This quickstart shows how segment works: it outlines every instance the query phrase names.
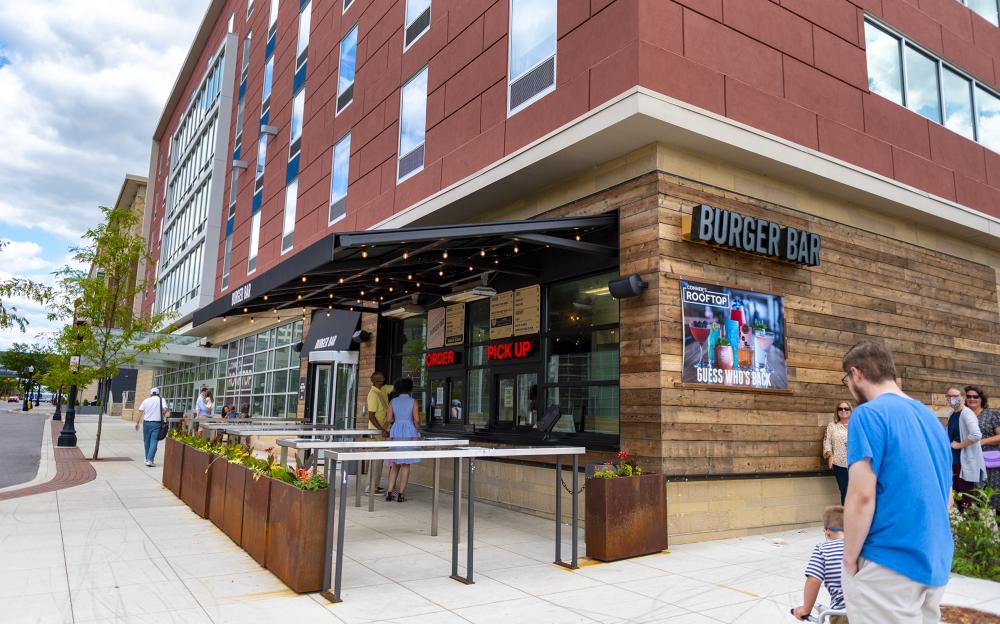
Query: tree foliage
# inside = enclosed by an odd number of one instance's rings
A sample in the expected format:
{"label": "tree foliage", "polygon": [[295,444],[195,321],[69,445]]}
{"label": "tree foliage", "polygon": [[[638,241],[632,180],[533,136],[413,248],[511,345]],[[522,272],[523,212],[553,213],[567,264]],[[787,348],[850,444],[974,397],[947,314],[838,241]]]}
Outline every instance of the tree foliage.
{"label": "tree foliage", "polygon": [[[5,329],[17,327],[24,333],[28,324],[27,320],[9,300],[13,297],[21,297],[45,305],[49,303],[53,296],[53,289],[42,284],[27,279],[15,278],[0,281],[0,329]],[[0,251],[9,244],[9,240],[0,240]]]}
{"label": "tree foliage", "polygon": [[[67,266],[59,271],[60,296],[55,300],[52,316],[75,319],[60,331],[56,340],[61,353],[81,356],[80,369],[69,377],[80,385],[96,380],[111,380],[120,368],[134,362],[139,355],[160,350],[165,335],[153,333],[167,321],[166,314],[137,315],[133,313],[133,302],[145,289],[145,282],[136,272],[141,260],[149,260],[144,239],[138,232],[140,215],[131,209],[100,207],[104,218],[102,223],[84,234],[86,245],[72,250],[75,261],[81,266],[91,267],[88,272]],[[106,396],[102,396],[94,458],[98,455],[102,420],[107,403]],[[69,361],[66,357],[63,365],[68,376]]]}

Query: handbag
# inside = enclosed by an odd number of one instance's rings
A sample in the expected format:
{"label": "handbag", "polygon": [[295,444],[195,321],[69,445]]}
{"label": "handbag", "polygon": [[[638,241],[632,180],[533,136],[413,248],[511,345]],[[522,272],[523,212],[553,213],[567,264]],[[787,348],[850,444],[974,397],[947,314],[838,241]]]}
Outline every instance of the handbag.
{"label": "handbag", "polygon": [[983,458],[987,469],[1000,469],[1000,451],[983,451]]}
{"label": "handbag", "polygon": [[162,415],[163,410],[163,406],[162,397],[158,397],[160,406],[161,420],[161,426],[158,432],[157,436],[157,440],[160,441],[164,440],[167,436],[168,432],[168,424]]}

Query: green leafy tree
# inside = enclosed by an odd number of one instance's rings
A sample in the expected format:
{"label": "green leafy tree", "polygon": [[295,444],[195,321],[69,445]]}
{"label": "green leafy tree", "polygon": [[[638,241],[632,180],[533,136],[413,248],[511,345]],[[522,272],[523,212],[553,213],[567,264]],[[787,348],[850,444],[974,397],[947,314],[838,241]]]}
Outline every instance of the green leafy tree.
{"label": "green leafy tree", "polygon": [[25,393],[31,392],[31,388],[26,387],[18,380],[27,379],[29,367],[34,367],[31,379],[33,388],[36,384],[45,385],[42,378],[50,367],[46,356],[51,347],[38,343],[30,345],[25,343],[13,343],[11,347],[0,355],[0,366],[14,371],[19,378],[14,383],[20,386],[20,392]]}
{"label": "green leafy tree", "polygon": [[[98,460],[103,420],[107,407],[110,382],[120,368],[134,362],[139,355],[160,350],[165,335],[153,333],[167,321],[166,314],[137,315],[133,314],[133,302],[145,290],[145,282],[136,272],[141,259],[149,260],[145,241],[139,233],[140,215],[130,209],[101,207],[104,221],[84,234],[86,245],[72,250],[74,259],[79,265],[91,267],[87,272],[67,266],[58,272],[61,293],[52,316],[74,320],[60,331],[57,340],[62,353],[81,356],[80,369],[71,376],[80,386],[95,380],[103,380],[96,440],[92,459]],[[67,357],[60,365],[68,375],[69,362]]]}
{"label": "green leafy tree", "polygon": [[[20,297],[45,305],[49,303],[53,296],[53,288],[22,278],[12,278],[5,280],[0,280],[0,329],[18,327],[23,333],[26,329],[28,322],[11,303],[9,298]],[[9,240],[0,240],[0,251],[9,244]]]}

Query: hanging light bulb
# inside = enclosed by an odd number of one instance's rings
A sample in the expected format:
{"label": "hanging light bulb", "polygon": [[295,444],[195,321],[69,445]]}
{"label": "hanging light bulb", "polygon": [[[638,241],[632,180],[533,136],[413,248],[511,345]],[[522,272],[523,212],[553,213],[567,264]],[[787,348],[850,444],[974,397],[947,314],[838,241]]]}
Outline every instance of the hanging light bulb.
{"label": "hanging light bulb", "polygon": [[379,283],[380,279],[378,276],[375,276],[374,281],[375,283]]}
{"label": "hanging light bulb", "polygon": [[251,324],[253,324],[255,321],[253,317],[249,317],[251,318],[249,319]]}
{"label": "hanging light bulb", "polygon": [[245,313],[249,312],[248,311],[248,310],[245,306],[243,309],[244,314]]}
{"label": "hanging light bulb", "polygon": [[580,235],[576,235],[575,238],[576,241],[580,241],[581,239]]}
{"label": "hanging light bulb", "polygon": [[362,250],[361,254],[362,258],[366,258],[368,257],[368,253],[367,250]]}
{"label": "hanging light bulb", "polygon": [[444,273],[443,270],[439,270],[439,273],[438,271],[439,276],[443,277]]}
{"label": "hanging light bulb", "polygon": [[499,264],[499,260],[497,259],[495,259],[494,262],[495,265],[498,265]]}
{"label": "hanging light bulb", "polygon": [[473,271],[474,271],[474,267],[470,265],[469,268],[468,266],[470,272]]}
{"label": "hanging light bulb", "polygon": [[332,310],[332,305],[328,305],[328,310]]}
{"label": "hanging light bulb", "polygon": [[301,278],[301,280],[303,283],[307,282],[307,278],[304,274]]}
{"label": "hanging light bulb", "polygon": [[408,274],[407,277],[408,280],[412,280],[413,278],[412,274]]}
{"label": "hanging light bulb", "polygon": [[416,284],[416,288],[420,288],[420,282],[417,282]]}
{"label": "hanging light bulb", "polygon": [[480,254],[481,257],[485,257],[486,254],[485,249],[481,249]]}
{"label": "hanging light bulb", "polygon": [[268,299],[268,295],[264,295],[263,298],[264,301],[267,301]]}
{"label": "hanging light bulb", "polygon": [[328,311],[327,310],[326,315],[329,319],[330,315],[330,312]]}
{"label": "hanging light bulb", "polygon": [[328,298],[331,299],[333,298],[333,294],[332,293],[328,293]]}
{"label": "hanging light bulb", "polygon": [[446,249],[443,253],[443,258],[446,259],[448,258],[448,252]]}
{"label": "hanging light bulb", "polygon": [[514,254],[519,253],[519,249],[518,246],[515,245],[513,249]]}
{"label": "hanging light bulb", "polygon": [[390,291],[388,292],[393,292],[393,287],[390,286],[388,290]]}
{"label": "hanging light bulb", "polygon": [[226,316],[222,317],[222,321],[225,323],[228,320]]}
{"label": "hanging light bulb", "polygon": [[302,300],[302,298],[303,298],[301,294],[300,294],[298,295],[297,296],[297,300]]}
{"label": "hanging light bulb", "polygon": [[345,281],[343,277],[340,277],[338,281],[339,281],[339,284],[343,284],[344,282]]}
{"label": "hanging light bulb", "polygon": [[404,250],[403,254],[402,256],[404,260],[407,260],[409,256],[408,251]]}
{"label": "hanging light bulb", "polygon": [[361,296],[364,296],[365,295],[365,291],[363,290],[361,290],[360,293]]}

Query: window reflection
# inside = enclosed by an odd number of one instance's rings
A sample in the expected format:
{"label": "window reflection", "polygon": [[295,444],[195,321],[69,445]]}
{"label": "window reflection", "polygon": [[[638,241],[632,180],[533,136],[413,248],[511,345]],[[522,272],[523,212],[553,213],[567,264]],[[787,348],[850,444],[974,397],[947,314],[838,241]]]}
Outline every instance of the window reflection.
{"label": "window reflection", "polygon": [[944,125],[950,129],[970,139],[974,140],[971,81],[947,68],[943,68],[943,87],[945,114]]}
{"label": "window reflection", "polygon": [[872,24],[866,22],[865,27],[869,89],[873,92],[899,104],[903,104],[902,93],[902,76],[899,58],[899,40]]}
{"label": "window reflection", "polygon": [[905,45],[907,107],[917,113],[936,122],[941,123],[939,95],[939,86],[936,61],[909,45]]}
{"label": "window reflection", "polygon": [[552,56],[556,50],[556,21],[557,5],[556,0],[511,0],[511,29],[509,70],[510,80],[514,80],[542,61]]}
{"label": "window reflection", "polygon": [[980,86],[976,86],[976,97],[978,112],[979,136],[980,142],[990,149],[1000,152],[1000,99]]}

